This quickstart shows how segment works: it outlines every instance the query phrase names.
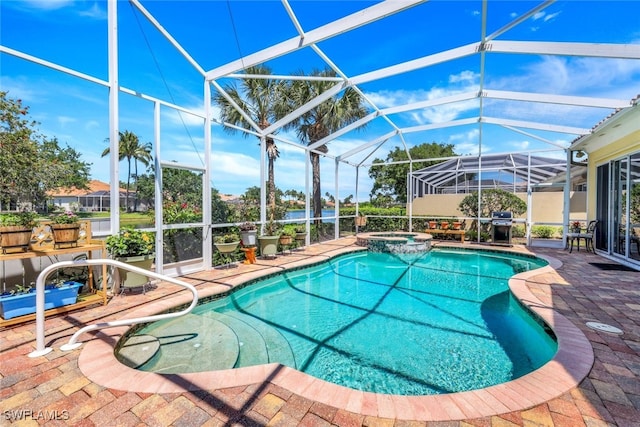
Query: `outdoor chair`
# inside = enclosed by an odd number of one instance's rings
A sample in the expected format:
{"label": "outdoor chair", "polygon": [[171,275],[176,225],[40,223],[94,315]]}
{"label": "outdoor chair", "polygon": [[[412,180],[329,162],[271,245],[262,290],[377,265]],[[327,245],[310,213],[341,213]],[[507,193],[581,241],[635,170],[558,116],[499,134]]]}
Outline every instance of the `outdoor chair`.
{"label": "outdoor chair", "polygon": [[591,251],[595,253],[594,245],[593,244],[593,240],[595,233],[598,221],[597,220],[593,220],[589,222],[585,233],[567,233],[567,239],[571,239],[570,250],[570,254],[573,249],[573,244],[574,240],[577,240],[577,246],[579,252],[580,244],[580,239],[584,239],[585,243],[585,247],[588,252]]}

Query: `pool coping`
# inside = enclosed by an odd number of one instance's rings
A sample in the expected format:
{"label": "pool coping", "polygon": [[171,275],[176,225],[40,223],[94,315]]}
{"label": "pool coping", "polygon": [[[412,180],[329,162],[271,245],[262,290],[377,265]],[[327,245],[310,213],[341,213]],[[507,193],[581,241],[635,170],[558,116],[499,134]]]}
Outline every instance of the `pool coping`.
{"label": "pool coping", "polygon": [[[114,355],[114,348],[119,339],[129,330],[128,326],[102,330],[83,345],[78,360],[79,368],[88,379],[104,387],[132,392],[149,393],[175,393],[198,390],[220,389],[268,382],[284,388],[302,397],[334,407],[367,416],[407,420],[434,421],[459,420],[491,416],[530,408],[559,396],[577,386],[588,374],[594,362],[594,353],[590,343],[582,332],[566,318],[541,302],[528,288],[527,279],[553,271],[561,265],[559,260],[549,257],[541,257],[549,262],[548,266],[513,276],[509,281],[510,290],[524,305],[543,319],[555,333],[558,341],[558,350],[553,359],[537,370],[515,380],[482,389],[441,395],[411,396],[380,394],[355,390],[319,379],[289,367],[274,363],[249,367],[216,371],[182,374],[160,374],[135,370],[120,363]],[[247,281],[278,271],[289,270],[362,249],[358,247],[346,247],[284,266],[241,275],[242,279],[230,278],[229,283],[199,290],[200,298],[224,292]],[[130,318],[158,313],[187,302],[188,295],[178,294],[172,298],[148,304],[130,313]]]}

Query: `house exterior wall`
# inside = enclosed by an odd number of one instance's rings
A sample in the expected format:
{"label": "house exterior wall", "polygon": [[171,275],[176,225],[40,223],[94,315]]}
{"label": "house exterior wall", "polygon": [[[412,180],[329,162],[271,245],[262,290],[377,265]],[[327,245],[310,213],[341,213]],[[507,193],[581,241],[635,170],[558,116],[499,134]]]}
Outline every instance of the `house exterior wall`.
{"label": "house exterior wall", "polygon": [[64,210],[74,210],[73,207],[78,207],[79,205],[77,196],[55,196],[52,200],[55,206],[59,207]]}
{"label": "house exterior wall", "polygon": [[[416,198],[413,203],[413,216],[432,216],[436,217],[441,216],[445,217],[452,216],[457,216],[462,217],[463,215],[458,209],[458,205],[467,194],[434,194]],[[563,212],[564,192],[534,192],[532,195],[532,222],[540,224],[552,224],[561,225],[563,221]],[[587,220],[586,210],[587,192],[571,192],[570,201],[570,218],[573,220]],[[516,193],[517,196],[526,202],[527,198],[526,193]],[[518,218],[526,219],[526,213]]]}
{"label": "house exterior wall", "polygon": [[596,183],[597,177],[597,167],[602,165],[608,162],[632,153],[640,152],[640,128],[634,132],[625,135],[594,151],[589,153],[588,166],[588,185],[587,214],[589,218],[596,218],[596,195],[597,187]]}

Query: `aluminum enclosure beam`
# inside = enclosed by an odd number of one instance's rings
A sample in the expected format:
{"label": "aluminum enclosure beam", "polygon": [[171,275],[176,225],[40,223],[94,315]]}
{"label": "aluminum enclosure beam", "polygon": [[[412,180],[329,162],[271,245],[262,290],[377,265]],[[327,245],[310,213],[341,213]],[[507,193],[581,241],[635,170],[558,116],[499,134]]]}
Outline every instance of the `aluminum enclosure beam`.
{"label": "aluminum enclosure beam", "polygon": [[304,37],[295,37],[253,54],[208,71],[205,76],[207,80],[213,80],[252,66],[264,63],[276,58],[357,28],[425,2],[427,0],[405,0],[400,2],[390,1],[382,2],[363,10],[357,12],[305,33]]}

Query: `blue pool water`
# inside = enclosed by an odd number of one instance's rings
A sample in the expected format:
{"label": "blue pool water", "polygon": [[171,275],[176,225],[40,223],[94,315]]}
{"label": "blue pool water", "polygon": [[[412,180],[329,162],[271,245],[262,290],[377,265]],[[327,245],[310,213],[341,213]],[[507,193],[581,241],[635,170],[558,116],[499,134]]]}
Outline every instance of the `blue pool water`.
{"label": "blue pool water", "polygon": [[511,380],[538,368],[553,357],[558,346],[553,336],[516,301],[508,290],[507,281],[513,274],[547,265],[543,260],[499,253],[436,249],[427,253],[402,255],[362,252],[342,256],[320,265],[280,274],[241,289],[224,298],[198,306],[187,319],[158,322],[139,330],[136,335],[153,335],[161,342],[160,350],[139,369],[160,372],[194,372],[264,363],[279,362],[331,382],[356,389],[380,393],[415,395],[446,393],[481,388]]}

